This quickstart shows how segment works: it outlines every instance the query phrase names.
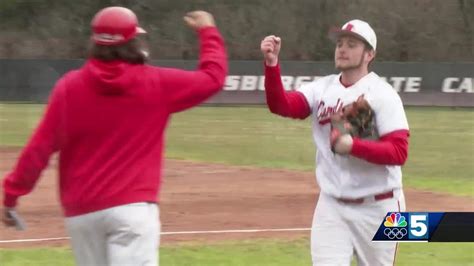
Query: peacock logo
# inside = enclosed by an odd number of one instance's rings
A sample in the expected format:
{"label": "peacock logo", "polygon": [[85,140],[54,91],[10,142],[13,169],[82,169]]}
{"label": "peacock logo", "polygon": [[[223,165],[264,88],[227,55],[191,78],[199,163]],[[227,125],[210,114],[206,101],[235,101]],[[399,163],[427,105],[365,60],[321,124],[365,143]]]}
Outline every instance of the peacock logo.
{"label": "peacock logo", "polygon": [[385,217],[384,226],[387,227],[406,227],[407,225],[407,221],[406,221],[404,216],[403,216],[399,213],[391,213],[390,215]]}

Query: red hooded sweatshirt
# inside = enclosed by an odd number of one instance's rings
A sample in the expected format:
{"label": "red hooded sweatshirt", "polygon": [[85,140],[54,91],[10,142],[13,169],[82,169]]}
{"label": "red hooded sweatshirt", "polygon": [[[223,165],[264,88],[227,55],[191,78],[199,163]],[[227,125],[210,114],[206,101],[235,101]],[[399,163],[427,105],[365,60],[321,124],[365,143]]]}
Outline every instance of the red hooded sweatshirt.
{"label": "red hooded sweatshirt", "polygon": [[200,46],[200,58],[198,71],[187,71],[169,68],[162,68],[144,64],[130,64],[122,61],[106,62],[93,59],[88,60],[81,69],[69,72],[57,82],[53,90],[44,116],[29,142],[22,152],[15,168],[4,180],[4,204],[7,208],[16,206],[17,197],[30,193],[53,153],[59,150],[59,186],[61,202],[66,216],[74,216],[134,202],[157,202],[160,185],[164,132],[170,115],[196,105],[219,91],[223,86],[227,72],[227,62],[223,40],[215,26],[199,30]]}

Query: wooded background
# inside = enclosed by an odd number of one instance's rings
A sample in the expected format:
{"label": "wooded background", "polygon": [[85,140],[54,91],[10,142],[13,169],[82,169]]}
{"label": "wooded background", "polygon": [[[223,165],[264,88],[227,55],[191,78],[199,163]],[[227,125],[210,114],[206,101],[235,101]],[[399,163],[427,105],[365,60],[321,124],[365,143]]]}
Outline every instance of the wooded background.
{"label": "wooded background", "polygon": [[253,60],[261,58],[259,47],[261,38],[272,33],[283,38],[282,60],[293,60],[331,61],[333,57],[334,46],[327,38],[328,29],[333,26],[340,26],[350,19],[357,18],[370,22],[378,36],[377,61],[474,61],[474,0],[271,0],[196,0],[192,1],[174,0],[0,0],[0,58],[84,58],[90,34],[90,22],[94,14],[101,8],[112,5],[118,5],[130,8],[138,15],[141,24],[149,33],[148,37],[153,59],[197,59],[198,51],[195,34],[183,24],[182,16],[188,11],[198,9],[209,11],[214,15],[219,28],[225,38],[230,59],[237,60]]}

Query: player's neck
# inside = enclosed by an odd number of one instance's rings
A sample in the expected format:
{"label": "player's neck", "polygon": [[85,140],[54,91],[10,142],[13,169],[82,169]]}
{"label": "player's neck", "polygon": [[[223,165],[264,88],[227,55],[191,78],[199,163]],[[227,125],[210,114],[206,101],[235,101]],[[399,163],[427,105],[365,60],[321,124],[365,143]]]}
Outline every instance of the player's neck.
{"label": "player's neck", "polygon": [[354,69],[351,69],[342,71],[341,78],[340,82],[344,85],[346,86],[350,86],[354,84],[368,74],[368,69],[366,68],[358,68]]}

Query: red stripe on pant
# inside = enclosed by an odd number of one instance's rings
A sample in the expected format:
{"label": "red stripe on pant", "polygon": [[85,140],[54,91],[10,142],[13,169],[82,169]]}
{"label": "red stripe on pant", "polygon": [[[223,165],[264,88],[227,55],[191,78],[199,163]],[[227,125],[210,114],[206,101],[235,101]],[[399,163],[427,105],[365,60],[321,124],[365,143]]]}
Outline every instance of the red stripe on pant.
{"label": "red stripe on pant", "polygon": [[[393,266],[395,266],[395,264],[398,248],[398,244],[399,244],[397,241],[395,251],[394,253]],[[400,204],[399,200],[397,201],[398,207],[398,212],[400,212],[401,211]]]}

